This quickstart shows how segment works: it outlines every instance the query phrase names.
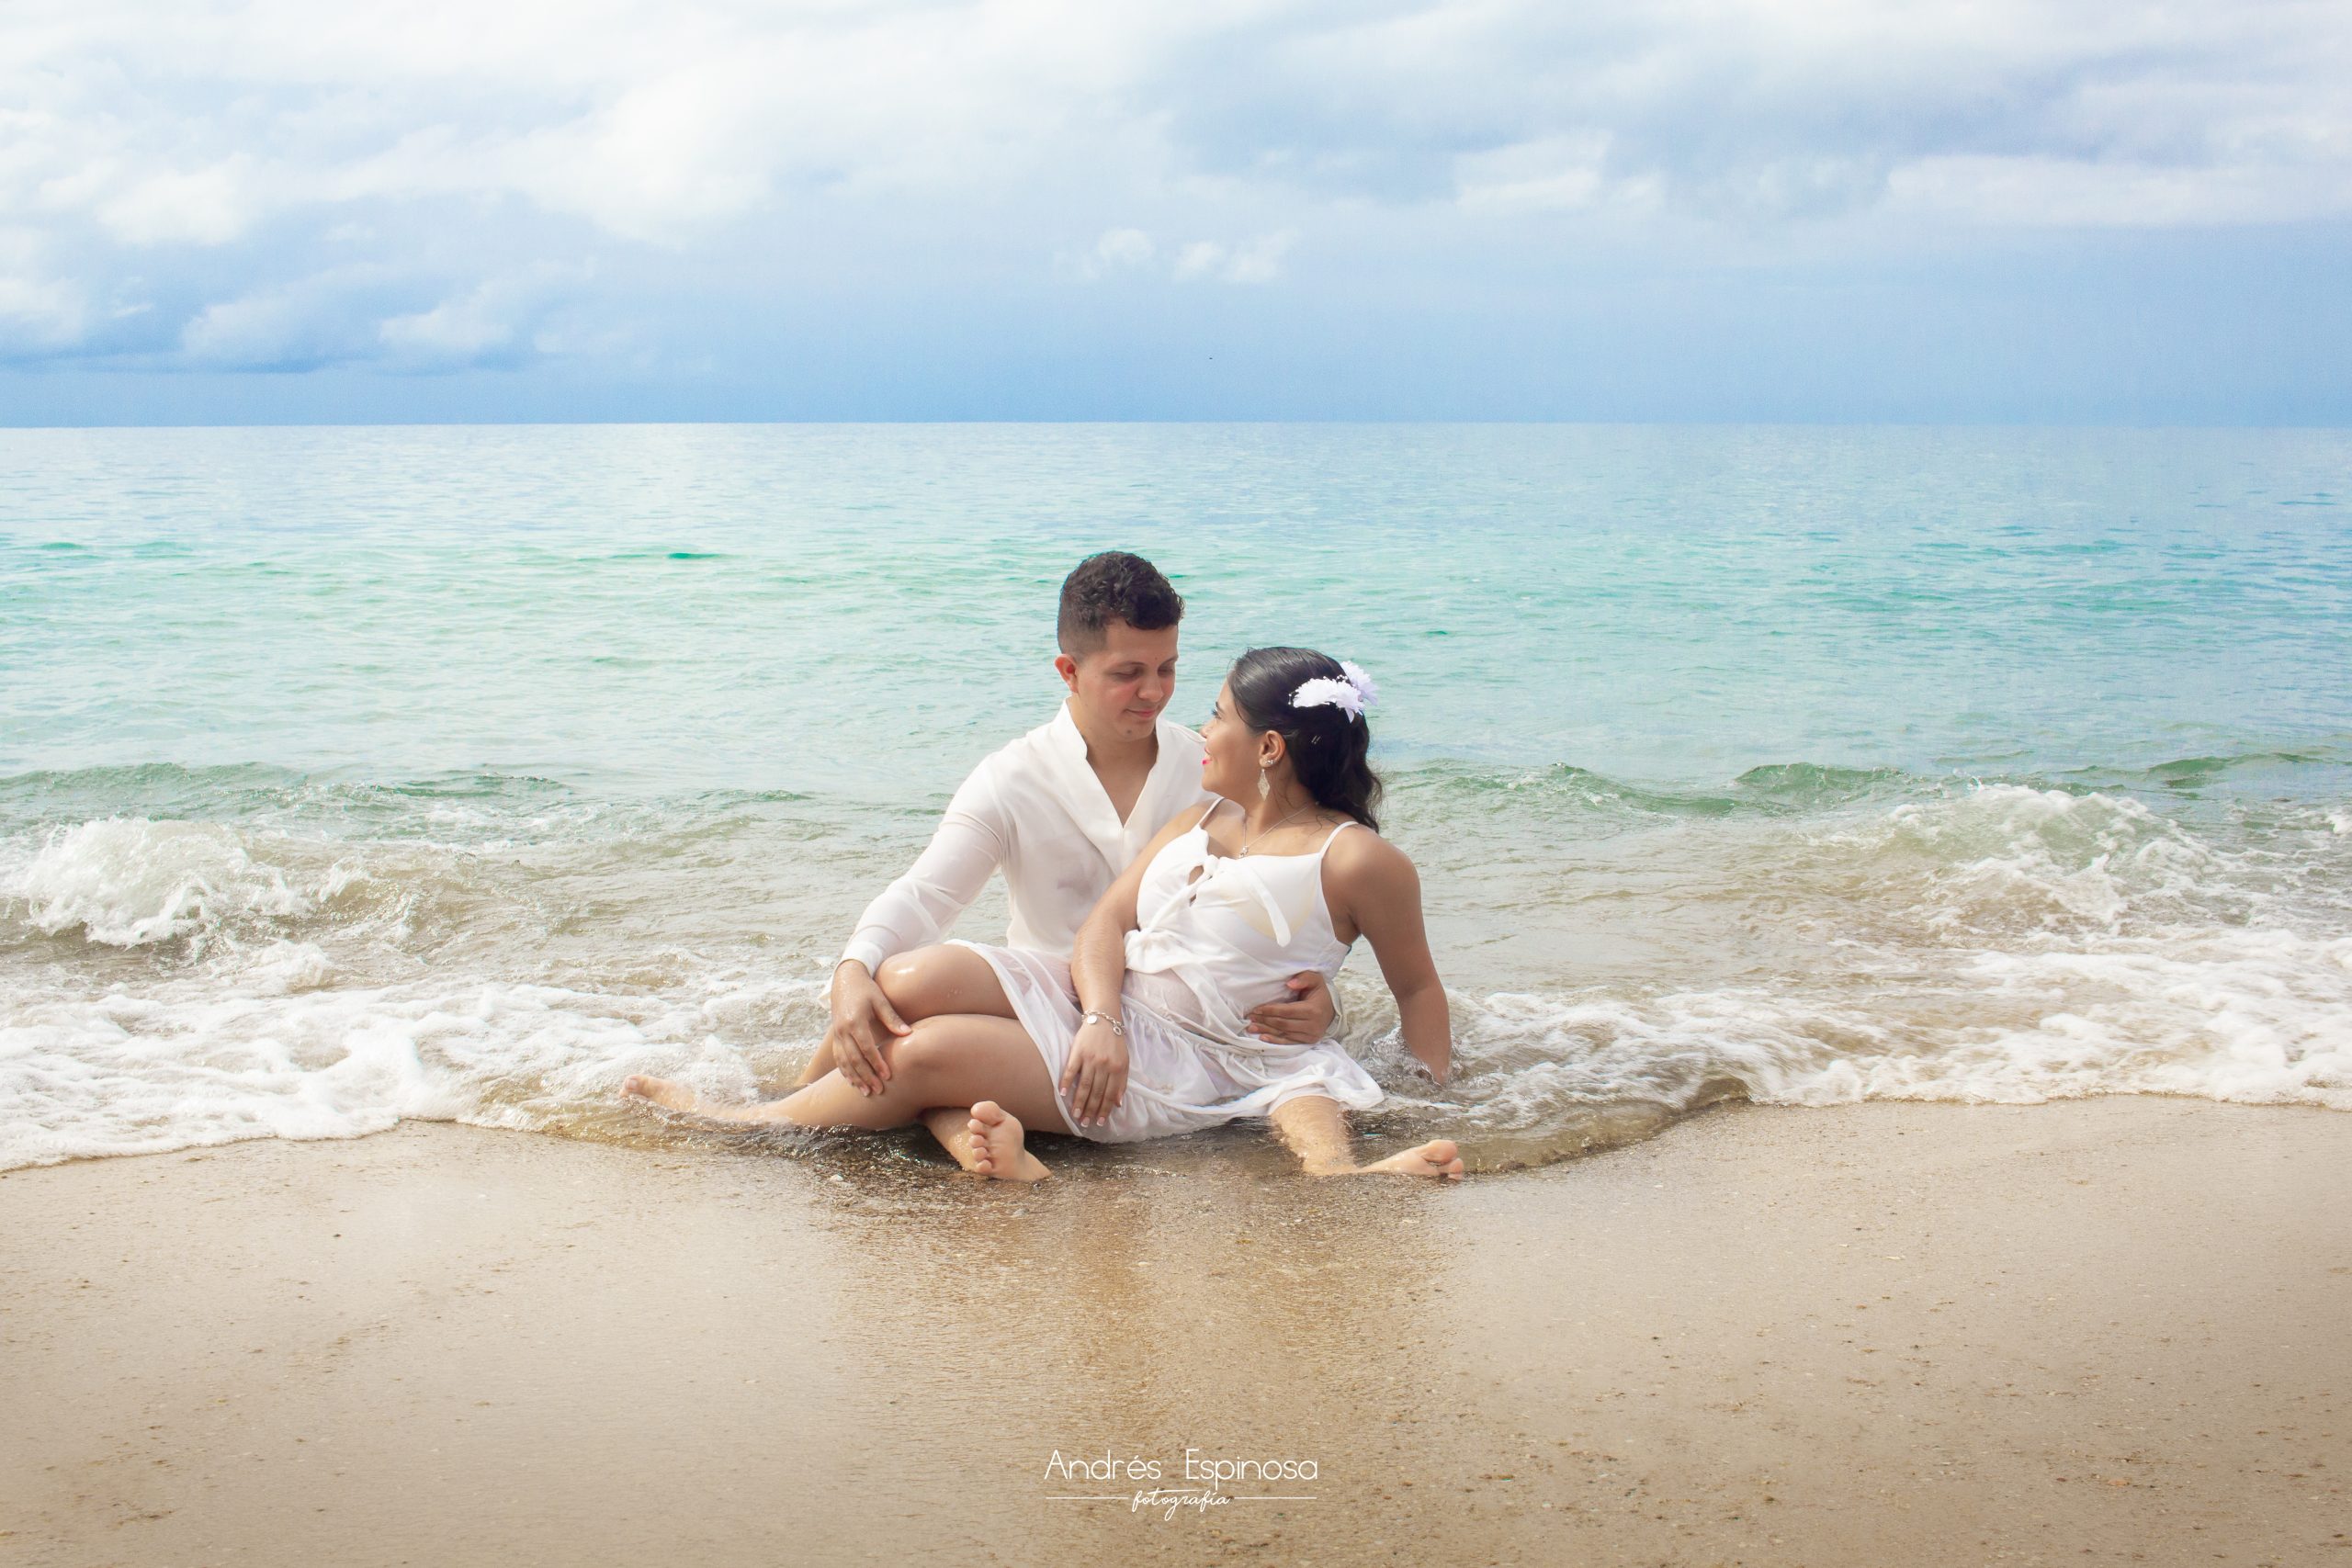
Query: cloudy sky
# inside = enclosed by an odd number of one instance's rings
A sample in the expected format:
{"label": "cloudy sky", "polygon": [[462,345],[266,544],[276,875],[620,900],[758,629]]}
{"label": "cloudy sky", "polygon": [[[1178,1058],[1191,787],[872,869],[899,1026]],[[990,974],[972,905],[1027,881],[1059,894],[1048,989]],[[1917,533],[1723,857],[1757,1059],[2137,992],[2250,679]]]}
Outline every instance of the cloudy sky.
{"label": "cloudy sky", "polygon": [[2352,423],[2352,0],[1283,0],[709,3],[578,0],[338,6],[279,0],[12,0],[0,9],[0,421],[22,423],[356,419],[1511,418]]}

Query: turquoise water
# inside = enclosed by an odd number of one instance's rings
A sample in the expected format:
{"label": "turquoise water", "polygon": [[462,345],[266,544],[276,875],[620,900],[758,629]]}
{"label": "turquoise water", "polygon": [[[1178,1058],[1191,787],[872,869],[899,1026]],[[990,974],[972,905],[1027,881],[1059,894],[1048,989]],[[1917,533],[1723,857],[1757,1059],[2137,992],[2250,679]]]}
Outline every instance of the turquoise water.
{"label": "turquoise water", "polygon": [[[253,1135],[353,1135],[417,1114],[612,1136],[659,1136],[606,1104],[627,1071],[683,1072],[738,1094],[786,1077],[816,1039],[822,968],[866,897],[906,862],[970,762],[1050,712],[1053,593],[1077,557],[1115,545],[1152,556],[1189,597],[1179,715],[1204,713],[1224,663],[1252,641],[1308,642],[1371,669],[1395,835],[1422,863],[1465,1068],[1451,1094],[1374,1120],[1382,1137],[1444,1127],[1491,1165],[1554,1157],[1636,1133],[1714,1099],[1996,1098],[2147,1090],[2352,1106],[2352,433],[1465,426],[708,427],[17,431],[0,434],[0,1166]],[[1401,1091],[1377,975],[1361,956],[1347,977],[1352,1047]]]}

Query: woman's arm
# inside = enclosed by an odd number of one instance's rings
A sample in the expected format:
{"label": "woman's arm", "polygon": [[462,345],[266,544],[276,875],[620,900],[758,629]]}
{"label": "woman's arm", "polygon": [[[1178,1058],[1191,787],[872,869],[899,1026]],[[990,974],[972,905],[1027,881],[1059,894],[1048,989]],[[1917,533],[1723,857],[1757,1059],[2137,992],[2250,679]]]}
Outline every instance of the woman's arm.
{"label": "woman's arm", "polygon": [[1402,1034],[1408,1048],[1441,1086],[1449,1079],[1451,1068],[1450,1007],[1428,946],[1418,873],[1408,857],[1386,840],[1369,831],[1345,833],[1326,857],[1327,897],[1340,915],[1369,941],[1398,1006]]}
{"label": "woman's arm", "polygon": [[[1125,974],[1125,936],[1136,927],[1139,889],[1145,870],[1169,842],[1195,826],[1204,813],[1203,807],[1191,807],[1170,819],[1104,893],[1075,934],[1071,961],[1072,982],[1082,1010],[1120,1019]],[[1060,1086],[1077,1122],[1102,1122],[1123,1101],[1127,1068],[1125,1040],[1102,1023],[1083,1023],[1069,1054]]]}

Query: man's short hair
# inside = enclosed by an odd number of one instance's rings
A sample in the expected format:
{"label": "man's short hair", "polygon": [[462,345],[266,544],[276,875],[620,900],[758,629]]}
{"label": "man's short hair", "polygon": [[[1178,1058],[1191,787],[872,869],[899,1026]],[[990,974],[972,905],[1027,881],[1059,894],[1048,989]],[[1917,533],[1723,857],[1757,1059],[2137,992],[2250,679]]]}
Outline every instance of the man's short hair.
{"label": "man's short hair", "polygon": [[1067,576],[1061,588],[1057,637],[1062,652],[1074,658],[1099,649],[1106,639],[1108,623],[1117,619],[1142,630],[1159,630],[1180,623],[1184,603],[1163,574],[1147,559],[1123,551],[1105,551],[1087,558]]}

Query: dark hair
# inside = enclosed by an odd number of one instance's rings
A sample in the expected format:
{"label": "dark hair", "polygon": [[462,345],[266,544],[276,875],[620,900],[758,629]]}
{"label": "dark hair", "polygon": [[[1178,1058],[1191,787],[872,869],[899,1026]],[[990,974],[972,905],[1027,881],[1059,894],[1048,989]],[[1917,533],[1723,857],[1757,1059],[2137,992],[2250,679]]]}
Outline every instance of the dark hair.
{"label": "dark hair", "polygon": [[1340,812],[1376,832],[1375,810],[1383,792],[1382,783],[1368,762],[1369,733],[1365,718],[1331,705],[1293,708],[1290,699],[1304,682],[1318,678],[1346,679],[1339,660],[1311,649],[1278,647],[1251,649],[1238,657],[1227,681],[1239,717],[1255,731],[1273,730],[1283,735],[1295,775],[1319,807]]}
{"label": "dark hair", "polygon": [[1061,651],[1073,657],[1098,649],[1105,640],[1107,624],[1115,619],[1143,630],[1158,630],[1179,624],[1184,603],[1164,575],[1147,559],[1123,551],[1106,551],[1087,558],[1064,580],[1058,603],[1057,640]]}

